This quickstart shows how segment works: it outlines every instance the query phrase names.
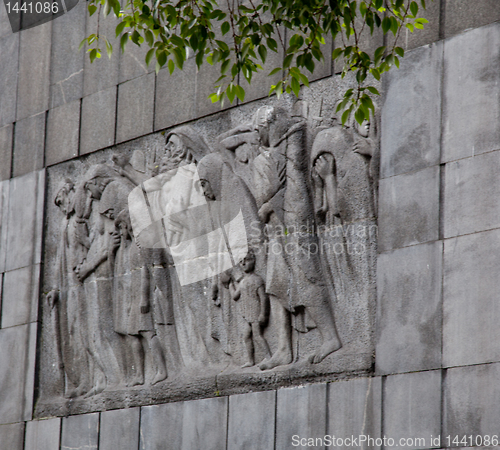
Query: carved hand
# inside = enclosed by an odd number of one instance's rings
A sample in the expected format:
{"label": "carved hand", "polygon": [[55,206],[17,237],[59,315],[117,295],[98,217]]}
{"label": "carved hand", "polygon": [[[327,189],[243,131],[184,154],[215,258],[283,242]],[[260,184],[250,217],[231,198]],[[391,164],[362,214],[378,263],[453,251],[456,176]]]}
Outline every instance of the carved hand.
{"label": "carved hand", "polygon": [[353,150],[355,153],[359,153],[359,154],[371,157],[373,156],[373,144],[370,139],[359,139],[353,146]]}
{"label": "carved hand", "polygon": [[51,309],[53,309],[58,300],[59,295],[57,290],[51,290],[46,296],[48,304],[49,305]]}
{"label": "carved hand", "polygon": [[114,232],[110,232],[111,239],[110,240],[110,250],[113,251],[115,250],[120,246],[121,242],[121,237],[119,232],[117,231],[112,231]]}
{"label": "carved hand", "polygon": [[323,180],[329,176],[333,175],[334,161],[333,155],[328,153],[324,153],[317,158],[314,166],[318,174]]}
{"label": "carved hand", "polygon": [[80,282],[83,282],[86,277],[88,276],[91,271],[91,269],[86,265],[85,261],[80,264],[77,265],[74,269],[74,271],[77,277]]}

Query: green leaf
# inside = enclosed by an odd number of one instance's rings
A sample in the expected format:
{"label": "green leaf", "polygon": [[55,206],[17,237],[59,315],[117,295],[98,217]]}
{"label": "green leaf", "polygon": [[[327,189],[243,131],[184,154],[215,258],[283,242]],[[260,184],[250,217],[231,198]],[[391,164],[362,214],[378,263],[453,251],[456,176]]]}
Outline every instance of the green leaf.
{"label": "green leaf", "polygon": [[87,41],[87,38],[86,38],[82,40],[79,46],[79,52],[82,49]]}
{"label": "green leaf", "polygon": [[295,78],[292,78],[291,81],[291,88],[293,91],[296,97],[299,97],[300,91],[300,85],[299,81]]}
{"label": "green leaf", "polygon": [[168,68],[170,75],[174,72],[175,68],[175,64],[173,60],[171,59],[169,59],[168,64]]}
{"label": "green leaf", "polygon": [[227,87],[226,92],[226,94],[231,104],[233,103],[235,96],[236,93],[233,84],[231,84]]}
{"label": "green leaf", "polygon": [[245,96],[245,91],[241,86],[237,85],[235,87],[237,97],[238,97],[241,102],[244,102]]}
{"label": "green leaf", "polygon": [[223,35],[224,35],[229,32],[230,28],[230,25],[228,21],[225,21],[221,26],[221,30]]}
{"label": "green leaf", "polygon": [[402,58],[404,58],[404,49],[400,47],[395,47],[394,51],[395,51],[396,54]]}
{"label": "green leaf", "polygon": [[267,38],[266,42],[268,47],[269,47],[272,51],[277,52],[277,48],[278,48],[276,41],[272,38]]}
{"label": "green leaf", "polygon": [[123,53],[125,50],[125,46],[127,43],[129,38],[129,34],[128,33],[124,33],[126,34],[123,34],[120,40],[120,46]]}
{"label": "green leaf", "polygon": [[157,59],[158,65],[159,63],[160,68],[164,66],[167,60],[167,55],[165,51],[160,51],[156,53]]}
{"label": "green leaf", "polygon": [[376,88],[372,86],[368,86],[366,89],[370,92],[375,95],[380,95],[379,91]]}
{"label": "green leaf", "polygon": [[414,1],[413,0],[410,4],[410,10],[412,14],[412,15],[416,17],[418,13],[419,8],[417,3]]}
{"label": "green leaf", "polygon": [[382,29],[384,34],[387,34],[391,27],[391,22],[390,17],[385,17],[382,21]]}
{"label": "green leaf", "polygon": [[116,37],[117,37],[122,34],[123,31],[126,25],[126,23],[122,21],[122,22],[117,25],[116,28],[116,34],[115,32]]}
{"label": "green leaf", "polygon": [[286,69],[289,67],[293,59],[294,54],[285,57],[283,65],[283,68]]}
{"label": "green leaf", "polygon": [[93,4],[89,4],[88,6],[89,16],[92,16],[95,12],[97,10],[97,6]]}
{"label": "green leaf", "polygon": [[228,59],[224,61],[221,66],[221,74],[225,74],[229,68],[231,61],[232,60]]}
{"label": "green leaf", "polygon": [[334,60],[338,58],[343,52],[343,49],[341,48],[336,48],[332,53],[332,59]]}
{"label": "green leaf", "polygon": [[274,69],[269,73],[268,77],[269,76],[271,76],[283,70],[281,69],[283,68],[278,67]]}
{"label": "green leaf", "polygon": [[106,39],[105,42],[107,54],[109,59],[111,59],[113,50],[111,43]]}
{"label": "green leaf", "polygon": [[259,45],[258,50],[258,52],[260,56],[263,63],[265,63],[267,56],[267,48],[263,45]]}

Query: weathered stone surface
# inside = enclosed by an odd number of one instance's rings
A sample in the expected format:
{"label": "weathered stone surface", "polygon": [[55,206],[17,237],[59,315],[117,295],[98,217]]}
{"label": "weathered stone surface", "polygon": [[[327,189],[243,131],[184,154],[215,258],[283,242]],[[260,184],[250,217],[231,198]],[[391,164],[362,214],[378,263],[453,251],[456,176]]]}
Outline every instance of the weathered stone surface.
{"label": "weathered stone surface", "polygon": [[119,85],[118,89],[117,124],[116,138],[117,143],[132,139],[153,132],[154,109],[151,107],[154,103],[155,87],[155,74],[151,73],[124,83]]}
{"label": "weathered stone surface", "polygon": [[500,206],[496,200],[500,194],[500,181],[498,175],[500,168],[500,150],[474,157],[452,162],[446,165],[445,174],[444,201],[444,234],[445,238],[496,228],[500,226]]}
{"label": "weathered stone surface", "polygon": [[228,436],[227,445],[228,449],[264,449],[273,448],[274,443],[275,427],[276,391],[266,391],[261,392],[229,396],[229,413]]}
{"label": "weathered stone surface", "polygon": [[99,414],[96,413],[73,416],[63,418],[62,423],[61,446],[61,450],[97,450],[98,446],[99,422]]}
{"label": "weathered stone surface", "polygon": [[[19,74],[18,74],[17,97],[17,120],[39,113],[48,109],[49,103],[50,74],[51,40],[52,22],[49,22],[21,32],[20,33]],[[8,89],[12,89],[11,85]]]}
{"label": "weathered stone surface", "polygon": [[[387,376],[384,388],[384,408],[383,413],[384,435],[393,438],[395,442],[394,448],[434,448],[429,436],[438,436],[441,431],[441,371],[429,371]],[[406,446],[399,446],[401,439],[405,439]],[[418,438],[424,440],[414,441]]]}
{"label": "weathered stone surface", "polygon": [[140,47],[129,41],[125,48],[125,52],[120,54],[120,61],[119,84],[127,81],[147,74],[155,71],[155,59],[152,60],[148,67],[146,64],[145,58],[149,48],[146,44],[140,46]]}
{"label": "weathered stone surface", "polygon": [[236,96],[231,105],[226,97],[223,108],[219,102],[212,103],[208,96],[217,91],[215,82],[220,76],[220,63],[217,63],[212,66],[208,65],[197,71],[194,59],[193,58],[191,64],[195,65],[196,75],[196,80],[195,101],[194,105],[195,111],[195,117],[201,117],[227,109],[232,106],[236,106],[239,100]]}
{"label": "weathered stone surface", "polygon": [[327,401],[327,384],[313,384],[294,388],[278,389],[277,394],[276,440],[276,449],[282,449],[291,448],[293,436],[297,436],[309,438],[323,437],[326,433],[327,427],[326,419]]}
{"label": "weathered stone surface", "polygon": [[11,36],[12,34],[12,29],[9,21],[9,17],[8,17],[6,8],[4,8],[0,10],[0,39],[6,36]]}
{"label": "weathered stone surface", "polygon": [[[491,442],[479,441],[480,437],[498,435],[498,426],[500,414],[500,392],[498,381],[500,374],[500,364],[489,364],[469,367],[461,367],[449,369],[446,375],[446,382],[444,386],[444,405],[443,432],[444,436],[451,435],[453,440],[455,435],[464,436],[473,435],[472,445],[478,447],[482,445],[491,445]],[[445,439],[442,446],[449,446],[449,442]],[[479,436],[477,443],[475,439]]]}
{"label": "weathered stone surface", "polygon": [[34,372],[36,348],[36,335],[37,323],[32,324],[0,329],[0,390],[2,394],[2,402],[0,402],[0,424],[19,422],[31,419],[34,389]]}
{"label": "weathered stone surface", "polygon": [[497,0],[477,0],[472,3],[465,0],[444,0],[445,6],[444,37],[447,38],[467,29],[480,27],[491,23],[500,20],[500,12]]}
{"label": "weathered stone surface", "polygon": [[89,55],[79,50],[80,43],[86,36],[86,27],[87,3],[81,2],[69,12],[53,22],[52,43],[50,86],[50,108],[54,108],[66,103],[69,103],[79,99],[83,96],[83,78],[84,60]]}
{"label": "weathered stone surface", "polygon": [[441,113],[441,85],[443,50],[443,43],[438,43],[409,52],[401,63],[400,70],[391,71],[386,78],[386,96],[381,117],[381,177],[384,178],[425,168],[440,163]]}
{"label": "weathered stone surface", "polygon": [[[87,96],[118,84],[119,74],[119,60],[121,51],[119,51],[119,42],[115,37],[115,29],[119,22],[112,13],[105,17],[101,15],[99,21],[99,32],[107,37],[113,47],[114,51],[111,59],[108,58],[103,48],[104,54],[98,59],[91,63],[87,53],[85,53],[84,64],[84,84],[83,95]],[[86,25],[86,36],[96,33],[98,14],[92,16],[87,18]]]}
{"label": "weathered stone surface", "polygon": [[13,128],[14,130],[13,124],[10,124],[0,128],[0,181],[2,181],[10,178],[11,174],[12,156]]}
{"label": "weathered stone surface", "polygon": [[[16,118],[16,111],[18,70],[20,33],[12,34],[11,29],[9,34],[4,37],[0,38],[0,56],[2,63],[0,66],[0,92],[2,92],[2,101],[0,104],[0,127],[6,124],[14,122]],[[5,7],[4,7],[1,14],[6,14]],[[10,29],[10,24],[7,25]]]}
{"label": "weathered stone surface", "polygon": [[160,130],[193,119],[195,114],[196,75],[197,71],[195,61],[192,57],[185,62],[183,71],[176,70],[170,75],[169,70],[165,68],[159,71],[156,81],[156,94],[155,107],[154,126],[155,130]]}
{"label": "weathered stone surface", "polygon": [[444,61],[443,102],[443,135],[442,142],[443,148],[442,161],[446,162],[479,154],[500,148],[500,130],[498,126],[500,119],[500,104],[497,100],[499,92],[500,72],[500,24],[496,23],[483,28],[476,29],[450,39],[445,42]]}
{"label": "weathered stone surface", "polygon": [[98,149],[107,147],[113,145],[115,137],[116,113],[116,99],[117,87],[112,87],[88,96],[82,100],[81,121],[80,154],[88,153]]}
{"label": "weathered stone surface", "polygon": [[437,240],[439,235],[439,194],[440,184],[439,165],[416,172],[397,176],[381,180],[379,187],[379,250],[383,252],[393,249],[430,241]]}
{"label": "weathered stone surface", "polygon": [[13,157],[13,176],[16,177],[27,174],[35,170],[41,170],[44,166],[45,129],[46,127],[46,113],[44,112],[18,121],[15,125],[15,133]]}
{"label": "weathered stone surface", "polygon": [[[330,383],[328,387],[328,415],[327,434],[342,439],[361,436],[362,435],[369,436],[374,439],[381,438],[382,384],[382,380],[379,376],[371,378],[360,378]],[[367,443],[359,442],[359,446],[353,445],[340,447],[345,449],[360,448],[381,448]]]}
{"label": "weathered stone surface", "polygon": [[35,265],[22,268],[4,273],[3,295],[1,321],[1,328],[9,327],[36,321],[38,316],[39,281],[40,275],[40,265]]}
{"label": "weathered stone surface", "polygon": [[0,443],[3,449],[10,450],[23,450],[24,444],[24,433],[25,423],[15,423],[11,424],[0,425]]}
{"label": "weathered stone surface", "polygon": [[47,123],[47,135],[45,155],[45,164],[48,166],[74,157],[78,155],[78,151],[80,127],[80,113],[81,107],[80,100],[64,104],[61,106],[50,110],[48,114]]}
{"label": "weathered stone surface", "polygon": [[441,302],[442,258],[442,243],[438,242],[418,245],[379,255],[377,273],[378,310],[377,316],[376,373],[387,374],[441,368],[441,325],[442,321]]}
{"label": "weathered stone surface", "polygon": [[26,429],[25,450],[59,450],[61,419],[59,418],[44,420],[27,422]]}
{"label": "weathered stone surface", "polygon": [[43,223],[43,208],[45,177],[45,171],[43,170],[12,179],[9,188],[9,210],[6,222],[7,232],[5,251],[5,272],[41,262],[41,239]]}
{"label": "weathered stone surface", "polygon": [[141,415],[141,439],[140,446],[141,450],[150,450],[161,448],[167,441],[172,448],[185,450],[199,448],[210,450],[220,450],[226,448],[227,423],[227,397],[166,404],[158,406],[143,407]]}
{"label": "weathered stone surface", "polygon": [[445,240],[443,294],[443,365],[447,367],[482,363],[500,360],[500,349],[498,343],[500,339],[500,330],[498,326],[500,319],[500,312],[497,306],[497,294],[500,288],[499,279],[496,275],[500,269],[500,229]]}
{"label": "weathered stone surface", "polygon": [[7,227],[8,219],[9,198],[10,186],[10,180],[0,181],[0,273],[5,272],[6,251],[7,245],[8,225]]}
{"label": "weathered stone surface", "polygon": [[124,450],[137,450],[139,447],[139,430],[140,408],[133,408],[129,409],[107,411],[101,413],[99,432],[99,450],[113,450],[117,449]]}

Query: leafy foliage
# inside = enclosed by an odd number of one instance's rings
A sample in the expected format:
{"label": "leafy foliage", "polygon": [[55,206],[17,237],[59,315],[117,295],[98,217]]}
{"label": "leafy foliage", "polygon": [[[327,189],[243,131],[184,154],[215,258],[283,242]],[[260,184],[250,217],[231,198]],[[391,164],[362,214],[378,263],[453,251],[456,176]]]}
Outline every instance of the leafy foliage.
{"label": "leafy foliage", "polygon": [[[344,124],[352,113],[360,124],[374,111],[372,97],[380,94],[376,88],[366,84],[371,79],[380,80],[381,75],[393,66],[398,67],[405,51],[397,44],[402,29],[406,28],[411,32],[423,28],[427,20],[418,15],[426,7],[425,0],[369,0],[361,1],[339,0],[247,0],[240,4],[235,0],[168,0],[127,0],[123,8],[118,0],[88,0],[89,15],[102,12],[105,16],[113,12],[119,20],[115,35],[120,38],[122,52],[128,42],[149,47],[146,57],[147,65],[156,60],[156,71],[166,65],[171,74],[176,68],[182,69],[191,51],[199,68],[206,62],[211,65],[217,64],[220,69],[220,76],[215,83],[217,90],[208,97],[214,102],[223,102],[226,98],[232,103],[236,97],[243,101],[246,93],[240,83],[244,79],[251,83],[253,76],[264,69],[269,52],[284,52],[283,64],[270,70],[269,76],[280,73],[282,78],[271,87],[270,94],[275,93],[279,96],[284,92],[299,94],[301,84],[309,85],[308,76],[314,72],[318,62],[325,60],[324,44],[330,35],[335,45],[332,56],[334,60],[343,61],[342,78],[351,71],[355,74],[357,88],[346,91],[336,111],[343,111],[342,118]],[[393,45],[378,47],[372,56],[363,47],[361,37],[363,33],[373,33],[380,28],[384,34],[394,34]],[[99,30],[83,40],[80,47],[87,43],[90,61],[101,57],[100,43],[104,42],[109,58],[114,50],[108,38],[99,34]]]}

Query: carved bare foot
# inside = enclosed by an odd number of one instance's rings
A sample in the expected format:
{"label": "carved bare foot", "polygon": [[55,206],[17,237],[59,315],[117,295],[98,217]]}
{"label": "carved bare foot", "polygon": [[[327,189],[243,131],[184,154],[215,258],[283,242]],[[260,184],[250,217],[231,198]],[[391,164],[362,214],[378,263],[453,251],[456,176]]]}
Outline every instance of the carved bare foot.
{"label": "carved bare foot", "polygon": [[144,383],[144,376],[140,374],[138,375],[136,375],[128,384],[128,386],[133,387],[131,386],[143,385]]}
{"label": "carved bare foot", "polygon": [[240,367],[242,368],[246,368],[254,366],[254,363],[252,362],[246,362],[245,364]]}
{"label": "carved bare foot", "polygon": [[278,351],[271,358],[267,360],[267,359],[262,362],[257,366],[262,370],[269,370],[278,366],[290,364],[292,361],[292,356],[290,352]]}
{"label": "carved bare foot", "polygon": [[162,381],[166,379],[168,375],[166,371],[162,370],[158,370],[154,378],[151,383],[151,385],[155,385],[157,383]]}
{"label": "carved bare foot", "polygon": [[334,352],[340,349],[342,346],[341,342],[337,339],[333,339],[324,343],[323,343],[321,347],[314,353],[310,355],[308,359],[310,363],[315,364],[320,363],[325,357]]}

